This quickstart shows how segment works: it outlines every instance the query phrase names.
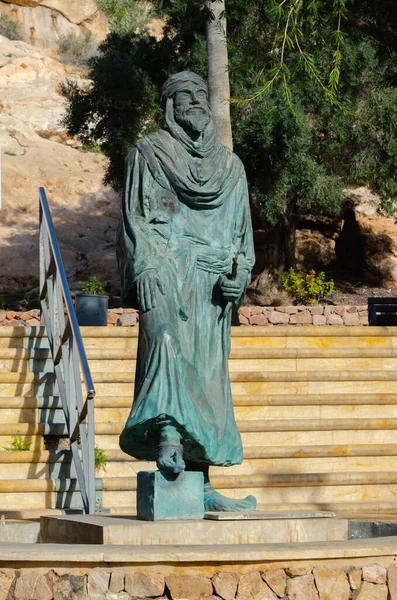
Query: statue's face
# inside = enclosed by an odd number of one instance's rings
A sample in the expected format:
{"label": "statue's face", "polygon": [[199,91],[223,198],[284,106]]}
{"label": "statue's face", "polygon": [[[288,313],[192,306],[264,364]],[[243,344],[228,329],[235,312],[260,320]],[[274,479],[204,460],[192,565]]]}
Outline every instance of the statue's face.
{"label": "statue's face", "polygon": [[176,92],[174,96],[174,117],[176,122],[185,129],[189,130],[195,133],[201,133],[205,128],[209,122],[210,118],[210,111],[208,103],[206,91],[201,88],[196,84],[192,82],[188,82],[184,84],[183,88]]}

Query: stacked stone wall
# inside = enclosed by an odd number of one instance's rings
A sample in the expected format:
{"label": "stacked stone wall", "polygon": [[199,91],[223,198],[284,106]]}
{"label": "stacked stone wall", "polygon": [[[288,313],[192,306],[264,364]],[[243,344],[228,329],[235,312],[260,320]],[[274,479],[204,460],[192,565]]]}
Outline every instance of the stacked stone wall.
{"label": "stacked stone wall", "polygon": [[[284,306],[276,307],[244,306],[239,309],[239,317],[240,325],[265,326],[364,326],[368,325],[368,306],[319,306]],[[40,325],[40,311],[36,309],[27,312],[5,311],[0,311],[0,326],[15,326],[20,325],[35,326]],[[139,312],[133,309],[116,308],[108,310],[108,326],[136,326],[139,322]]]}
{"label": "stacked stone wall", "polygon": [[73,573],[64,568],[47,570],[0,569],[0,597],[9,600],[25,600],[29,598],[44,600],[92,599],[109,600],[155,599],[160,600],[288,600],[397,600],[397,565],[394,561],[388,568],[374,562],[361,567],[333,568],[294,566],[282,568],[267,567],[242,574],[235,573],[231,565],[229,571],[221,571],[210,577],[188,574],[173,573],[165,575],[151,571],[136,572],[126,567],[110,569],[93,568]]}

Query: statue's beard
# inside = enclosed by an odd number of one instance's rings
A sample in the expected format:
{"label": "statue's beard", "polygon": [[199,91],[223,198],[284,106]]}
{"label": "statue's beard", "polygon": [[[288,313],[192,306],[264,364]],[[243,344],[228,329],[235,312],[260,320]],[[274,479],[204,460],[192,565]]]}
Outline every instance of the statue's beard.
{"label": "statue's beard", "polygon": [[205,129],[208,124],[210,120],[210,115],[208,110],[204,108],[200,107],[192,107],[188,109],[175,109],[174,114],[175,121],[184,129],[199,134]]}

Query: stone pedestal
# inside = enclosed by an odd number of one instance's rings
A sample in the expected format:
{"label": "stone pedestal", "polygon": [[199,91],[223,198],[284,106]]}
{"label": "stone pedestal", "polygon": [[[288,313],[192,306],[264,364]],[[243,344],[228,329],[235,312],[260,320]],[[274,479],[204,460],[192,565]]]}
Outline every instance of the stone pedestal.
{"label": "stone pedestal", "polygon": [[202,472],[183,472],[177,475],[167,475],[159,471],[140,471],[137,477],[137,516],[139,520],[153,521],[160,520],[191,519],[204,519],[204,478]]}
{"label": "stone pedestal", "polygon": [[204,519],[156,521],[139,520],[135,517],[114,517],[86,515],[41,516],[41,539],[42,543],[129,545],[134,547],[141,546],[187,546],[191,547],[248,544],[307,542],[319,542],[347,540],[348,534],[348,523],[346,519],[334,518],[320,512],[302,511],[282,511],[268,514],[260,511],[243,514],[224,515],[219,519],[214,519],[212,514],[206,515]]}

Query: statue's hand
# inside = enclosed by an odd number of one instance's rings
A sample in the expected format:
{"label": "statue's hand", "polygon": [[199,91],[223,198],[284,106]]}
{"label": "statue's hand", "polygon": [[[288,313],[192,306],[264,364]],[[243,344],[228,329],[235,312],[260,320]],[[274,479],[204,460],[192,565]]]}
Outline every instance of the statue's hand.
{"label": "statue's hand", "polygon": [[140,307],[143,312],[148,311],[156,307],[156,291],[157,287],[164,296],[165,292],[159,277],[155,269],[150,269],[141,273],[136,280],[138,301]]}
{"label": "statue's hand", "polygon": [[246,284],[246,277],[242,275],[238,275],[234,278],[229,278],[226,276],[221,276],[219,280],[219,284],[221,288],[223,296],[226,301],[231,302],[238,300],[244,292]]}

